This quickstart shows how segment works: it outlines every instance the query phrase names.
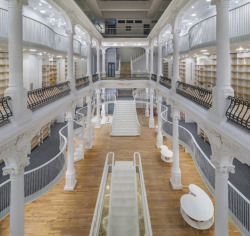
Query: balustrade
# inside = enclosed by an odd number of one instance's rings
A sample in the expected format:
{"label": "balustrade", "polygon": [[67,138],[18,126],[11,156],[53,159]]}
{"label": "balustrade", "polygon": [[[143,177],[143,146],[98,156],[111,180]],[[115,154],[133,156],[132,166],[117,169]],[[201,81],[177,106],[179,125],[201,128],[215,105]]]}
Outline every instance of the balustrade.
{"label": "balustrade", "polygon": [[69,94],[71,90],[70,89],[69,85],[69,81],[63,83],[57,84],[50,86],[29,91],[28,94],[28,98],[27,103],[28,103],[27,107],[32,110],[38,109],[38,108],[56,100]]}
{"label": "balustrade", "polygon": [[78,90],[89,85],[89,77],[87,76],[85,77],[76,79],[75,85],[76,83],[76,89]]}
{"label": "balustrade", "polygon": [[177,84],[176,92],[181,95],[199,104],[208,109],[212,107],[212,91],[192,85],[182,82],[178,81]]}
{"label": "balustrade", "polygon": [[151,76],[151,80],[157,82],[157,75],[156,74],[152,74]]}
{"label": "balustrade", "polygon": [[92,74],[92,82],[94,83],[98,81],[99,79],[99,75],[98,74],[94,74],[93,76]]}
{"label": "balustrade", "polygon": [[242,99],[230,96],[227,98],[230,99],[230,104],[226,112],[226,116],[228,120],[240,126],[249,131],[250,131],[250,103],[247,101],[242,100]]}
{"label": "balustrade", "polygon": [[167,89],[171,89],[171,79],[164,77],[161,76],[160,79],[159,83],[163,86],[169,88]]}
{"label": "balustrade", "polygon": [[12,116],[12,112],[9,106],[8,101],[12,99],[8,96],[6,97],[4,97],[0,98],[0,125],[4,123],[10,119],[8,118]]}

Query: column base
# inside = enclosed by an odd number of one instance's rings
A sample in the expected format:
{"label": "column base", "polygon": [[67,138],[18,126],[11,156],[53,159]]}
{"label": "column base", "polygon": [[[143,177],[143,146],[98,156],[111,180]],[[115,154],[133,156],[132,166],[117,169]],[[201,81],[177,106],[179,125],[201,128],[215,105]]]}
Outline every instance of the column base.
{"label": "column base", "polygon": [[73,191],[76,185],[77,181],[75,178],[75,170],[71,173],[67,173],[66,171],[66,184],[64,188],[64,190],[69,191]]}
{"label": "column base", "polygon": [[149,119],[149,128],[155,128],[154,121],[154,119]]}
{"label": "column base", "polygon": [[145,106],[147,106],[145,110],[145,117],[149,117],[150,115],[148,105]]}
{"label": "column base", "polygon": [[163,144],[163,136],[161,135],[157,135],[157,141],[156,146],[157,148],[161,148],[161,147]]}
{"label": "column base", "polygon": [[171,173],[170,183],[171,183],[173,190],[179,190],[183,189],[181,182],[181,171],[179,170],[177,171],[172,168]]}
{"label": "column base", "polygon": [[93,141],[87,141],[85,144],[85,149],[89,149],[87,150],[92,149],[93,145]]}
{"label": "column base", "polygon": [[11,104],[11,108],[13,115],[10,119],[11,121],[12,122],[17,124],[18,125],[30,120],[30,119],[32,115],[32,111],[27,108],[27,90],[23,88],[9,87],[5,92],[5,96],[9,96],[11,97],[11,101],[9,103]]}

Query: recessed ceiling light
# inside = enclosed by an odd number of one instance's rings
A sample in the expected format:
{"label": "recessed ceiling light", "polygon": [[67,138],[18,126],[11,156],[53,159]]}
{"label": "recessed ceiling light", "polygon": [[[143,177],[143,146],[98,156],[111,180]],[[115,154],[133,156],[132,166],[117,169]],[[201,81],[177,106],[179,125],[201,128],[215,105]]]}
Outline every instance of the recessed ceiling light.
{"label": "recessed ceiling light", "polygon": [[194,7],[195,6],[190,7],[193,9]]}
{"label": "recessed ceiling light", "polygon": [[207,0],[207,2],[211,2],[211,0]]}
{"label": "recessed ceiling light", "polygon": [[195,12],[194,14],[190,15],[194,17],[195,16],[196,16]]}
{"label": "recessed ceiling light", "polygon": [[35,49],[29,49],[29,51],[34,52],[38,51]]}
{"label": "recessed ceiling light", "polygon": [[40,4],[39,2],[39,6],[42,6],[41,2]]}
{"label": "recessed ceiling light", "polygon": [[201,52],[208,52],[206,51],[208,50],[205,49],[201,50]]}
{"label": "recessed ceiling light", "polygon": [[46,11],[42,10],[39,11],[44,14],[46,13]]}
{"label": "recessed ceiling light", "polygon": [[202,54],[206,55],[210,55],[210,53],[206,52]]}
{"label": "recessed ceiling light", "polygon": [[245,49],[241,47],[236,49],[237,51],[241,51]]}

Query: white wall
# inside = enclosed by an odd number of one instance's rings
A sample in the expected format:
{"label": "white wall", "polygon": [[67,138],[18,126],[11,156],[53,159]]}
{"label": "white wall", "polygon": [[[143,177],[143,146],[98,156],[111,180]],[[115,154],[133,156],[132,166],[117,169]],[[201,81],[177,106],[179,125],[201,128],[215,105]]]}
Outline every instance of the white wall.
{"label": "white wall", "polygon": [[30,88],[31,90],[30,83],[33,83],[33,89],[41,88],[42,86],[40,79],[42,69],[41,64],[41,60],[39,64],[39,59],[37,55],[27,54],[23,54],[23,74],[24,86],[29,92]]}

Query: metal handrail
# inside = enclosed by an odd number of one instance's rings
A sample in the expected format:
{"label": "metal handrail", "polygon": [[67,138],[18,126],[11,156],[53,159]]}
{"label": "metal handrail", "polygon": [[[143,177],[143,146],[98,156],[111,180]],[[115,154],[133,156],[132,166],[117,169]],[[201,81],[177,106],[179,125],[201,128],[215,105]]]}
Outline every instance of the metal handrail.
{"label": "metal handrail", "polygon": [[79,78],[75,80],[75,86],[77,90],[78,90],[89,85],[89,77],[88,76],[84,76],[86,77]]}
{"label": "metal handrail", "polygon": [[[108,170],[109,166],[114,166],[114,158],[115,154],[113,152],[109,152],[108,154],[107,152],[105,163],[103,172],[100,186],[96,203],[94,214],[92,222],[89,236],[97,236],[99,235],[99,231],[102,213],[104,197],[105,195],[105,188],[106,184],[108,175]],[[112,158],[112,162],[110,165],[109,162],[110,156]]]}
{"label": "metal handrail", "polygon": [[58,84],[57,84],[50,86],[29,91],[28,92],[27,104],[27,108],[33,110],[37,109],[45,105],[61,98],[69,94],[71,90],[69,86],[70,81],[68,81]]}
{"label": "metal handrail", "polygon": [[92,82],[94,83],[98,81],[99,79],[99,75],[98,74],[94,74],[93,76],[92,74]]}
{"label": "metal handrail", "polygon": [[[151,226],[150,217],[148,206],[147,197],[144,180],[143,172],[142,168],[141,157],[139,152],[135,152],[134,155],[134,166],[138,166],[139,170],[140,182],[141,191],[142,197],[142,202],[144,215],[145,233],[146,236],[152,236],[152,230]],[[138,159],[138,165],[136,159]]]}
{"label": "metal handrail", "polygon": [[156,74],[152,74],[151,76],[151,80],[155,81],[156,83],[157,81],[157,75]]}
{"label": "metal handrail", "polygon": [[248,131],[250,131],[250,103],[247,101],[243,101],[245,100],[235,97],[229,96],[228,99],[230,100],[230,104],[226,112],[226,116],[228,120],[240,126]]}
{"label": "metal handrail", "polygon": [[212,107],[212,90],[209,90],[195,86],[193,85],[178,81],[177,84],[176,93],[177,93],[187,98],[208,109]]}
{"label": "metal handrail", "polygon": [[125,80],[149,80],[149,73],[121,73],[123,74],[118,74],[114,77],[103,77],[100,79],[105,80],[114,80],[118,79]]}
{"label": "metal handrail", "polygon": [[160,79],[159,83],[163,86],[168,88],[171,89],[171,81],[173,81],[169,78],[161,76]]}
{"label": "metal handrail", "polygon": [[0,125],[4,123],[9,120],[9,118],[13,115],[10,107],[8,103],[9,100],[11,100],[11,97],[8,96],[0,98]]}

